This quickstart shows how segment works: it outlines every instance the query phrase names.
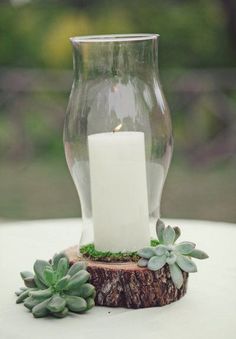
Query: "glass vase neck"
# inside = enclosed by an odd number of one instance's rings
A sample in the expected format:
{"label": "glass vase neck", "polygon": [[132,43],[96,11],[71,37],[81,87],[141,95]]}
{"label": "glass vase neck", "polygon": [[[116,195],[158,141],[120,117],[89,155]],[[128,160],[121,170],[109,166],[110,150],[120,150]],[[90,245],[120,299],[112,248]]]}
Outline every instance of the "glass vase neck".
{"label": "glass vase neck", "polygon": [[99,76],[110,77],[118,76],[122,78],[129,75],[141,73],[145,67],[145,74],[149,68],[150,71],[157,68],[157,46],[159,34],[132,34],[130,35],[116,35],[90,36],[74,37],[70,38],[73,46],[73,55],[75,79],[92,79]]}

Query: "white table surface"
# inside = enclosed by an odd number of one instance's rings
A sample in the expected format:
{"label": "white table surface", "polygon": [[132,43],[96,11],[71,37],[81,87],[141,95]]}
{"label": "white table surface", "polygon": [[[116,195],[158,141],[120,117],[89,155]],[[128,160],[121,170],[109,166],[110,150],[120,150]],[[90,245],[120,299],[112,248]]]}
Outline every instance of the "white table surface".
{"label": "white table surface", "polygon": [[179,301],[164,307],[159,307],[135,310],[119,308],[95,307],[87,313],[80,315],[73,314],[63,319],[46,318],[35,319],[22,304],[16,305],[14,291],[23,285],[18,272],[25,270],[31,270],[35,259],[48,259],[56,252],[77,243],[80,238],[81,223],[79,219],[50,220],[4,223],[0,223],[0,339],[67,339],[71,338],[86,339],[126,338],[143,339],[155,338],[160,339],[223,339],[236,339],[236,225],[218,222],[183,220],[168,220],[171,225],[181,225],[182,233],[180,240],[186,240],[196,242],[198,247],[208,252],[210,258],[204,261],[196,260],[199,272],[190,275],[187,295]]}

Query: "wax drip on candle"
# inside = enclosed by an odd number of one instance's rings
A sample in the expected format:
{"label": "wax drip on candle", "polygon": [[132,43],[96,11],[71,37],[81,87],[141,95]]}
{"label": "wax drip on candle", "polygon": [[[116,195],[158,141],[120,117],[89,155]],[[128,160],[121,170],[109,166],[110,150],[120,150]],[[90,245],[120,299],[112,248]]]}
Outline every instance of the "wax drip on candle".
{"label": "wax drip on candle", "polygon": [[120,131],[121,127],[122,129],[122,124],[120,124],[113,129],[113,133]]}

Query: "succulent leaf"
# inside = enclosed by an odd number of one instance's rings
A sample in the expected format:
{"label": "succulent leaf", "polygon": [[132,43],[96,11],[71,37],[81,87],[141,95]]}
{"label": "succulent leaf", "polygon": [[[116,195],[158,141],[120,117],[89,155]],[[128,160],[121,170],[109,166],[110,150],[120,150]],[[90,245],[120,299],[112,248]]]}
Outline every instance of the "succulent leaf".
{"label": "succulent leaf", "polygon": [[138,266],[141,267],[146,267],[148,263],[148,259],[142,258],[140,258],[138,262]]}
{"label": "succulent leaf", "polygon": [[86,300],[87,304],[87,310],[89,310],[93,307],[95,306],[95,302],[93,298],[89,298]]}
{"label": "succulent leaf", "polygon": [[30,310],[34,309],[32,308],[43,301],[35,299],[31,296],[29,297],[27,297],[24,301],[24,306]]}
{"label": "succulent leaf", "polygon": [[58,280],[59,279],[60,279],[67,274],[69,267],[69,263],[67,258],[65,257],[64,257],[60,259],[58,263],[56,272]]}
{"label": "succulent leaf", "polygon": [[66,290],[65,293],[66,295],[71,296],[77,296],[81,297],[80,288],[76,288],[78,289]]}
{"label": "succulent leaf", "polygon": [[16,296],[18,296],[24,292],[21,290],[17,290],[19,291],[15,291]]}
{"label": "succulent leaf", "polygon": [[176,262],[177,256],[173,253],[171,253],[166,259],[166,261],[168,265],[172,265]]}
{"label": "succulent leaf", "polygon": [[146,259],[150,259],[154,254],[155,256],[155,252],[153,248],[151,247],[144,247],[144,248],[138,251],[137,254],[141,257]]}
{"label": "succulent leaf", "polygon": [[192,273],[193,272],[197,272],[197,268],[195,263],[190,259],[187,257],[183,255],[178,255],[176,261],[176,262],[181,269],[186,272]]}
{"label": "succulent leaf", "polygon": [[65,289],[70,279],[70,275],[67,275],[65,276],[58,281],[55,286],[55,288],[57,291],[61,291]]}
{"label": "succulent leaf", "polygon": [[64,252],[59,252],[61,253],[58,253],[53,256],[52,263],[52,267],[55,272],[57,269],[58,264],[61,258],[67,258],[67,257]]}
{"label": "succulent leaf", "polygon": [[75,275],[75,274],[81,270],[86,270],[86,263],[84,261],[80,261],[76,263],[71,266],[67,274],[71,276]]}
{"label": "succulent leaf", "polygon": [[88,281],[90,277],[90,275],[87,271],[83,270],[81,270],[73,276],[71,277],[66,288],[68,290],[74,289],[80,287],[80,286]]}
{"label": "succulent leaf", "polygon": [[22,271],[23,272],[20,272],[21,277],[24,281],[26,278],[33,278],[34,276],[32,272],[28,271]]}
{"label": "succulent leaf", "polygon": [[34,265],[34,271],[37,277],[41,282],[47,286],[49,286],[49,285],[46,281],[44,277],[44,272],[45,268],[49,266],[50,265],[47,261],[41,260],[36,260],[35,264]]}
{"label": "succulent leaf", "polygon": [[27,290],[22,292],[18,297],[16,301],[17,304],[23,302],[29,295],[29,291],[27,288]]}
{"label": "succulent leaf", "polygon": [[66,296],[66,304],[70,311],[78,313],[83,312],[87,309],[87,305],[86,301],[82,298],[77,296]]}
{"label": "succulent leaf", "polygon": [[166,256],[164,255],[162,256],[154,256],[149,260],[148,264],[148,268],[153,271],[156,271],[160,269],[165,265],[166,261]]}
{"label": "succulent leaf", "polygon": [[171,265],[169,265],[170,272],[171,278],[173,282],[177,289],[181,288],[181,287],[183,284],[183,276],[181,271],[179,267],[175,264]]}
{"label": "succulent leaf", "polygon": [[41,290],[31,291],[29,292],[29,296],[31,296],[35,299],[39,300],[43,300],[47,299],[52,296],[53,293],[52,292],[51,288],[47,288],[49,289]]}
{"label": "succulent leaf", "polygon": [[67,307],[66,306],[62,312],[58,312],[52,313],[53,316],[59,318],[63,318],[67,316],[69,312],[69,311]]}
{"label": "succulent leaf", "polygon": [[52,267],[46,267],[44,271],[44,278],[47,283],[49,286],[53,284],[55,280],[55,275],[53,270]]}
{"label": "succulent leaf", "polygon": [[167,249],[165,245],[159,244],[161,245],[159,245],[154,248],[155,255],[160,256],[161,256],[167,253],[168,250]]}
{"label": "succulent leaf", "polygon": [[48,310],[53,313],[58,313],[63,311],[66,305],[66,303],[65,299],[58,295],[54,295],[51,299],[47,305]]}
{"label": "succulent leaf", "polygon": [[49,287],[47,286],[39,280],[37,276],[35,274],[34,279],[35,283],[38,288],[41,289],[46,289]]}
{"label": "succulent leaf", "polygon": [[21,294],[25,291],[29,289],[25,287],[21,287],[18,291],[15,291],[16,296],[22,295]]}
{"label": "succulent leaf", "polygon": [[86,299],[92,296],[95,290],[95,287],[92,285],[88,283],[85,283],[85,284],[81,286],[80,291],[80,296],[85,299]]}
{"label": "succulent leaf", "polygon": [[24,282],[26,287],[30,288],[34,288],[38,286],[36,284],[34,278],[32,275],[32,277],[24,278]]}
{"label": "succulent leaf", "polygon": [[173,227],[176,235],[175,237],[175,241],[180,237],[181,233],[181,231],[179,227],[178,226],[174,226],[176,227]]}
{"label": "succulent leaf", "polygon": [[49,310],[48,310],[47,306],[50,300],[50,298],[45,300],[33,307],[32,311],[33,315],[35,318],[39,318],[44,317],[49,314]]}
{"label": "succulent leaf", "polygon": [[175,237],[175,233],[174,229],[170,226],[168,226],[164,229],[163,234],[163,243],[166,245],[172,245],[174,243]]}
{"label": "succulent leaf", "polygon": [[26,291],[28,289],[25,287],[20,287],[21,292],[22,291]]}
{"label": "succulent leaf", "polygon": [[163,232],[165,228],[165,226],[164,222],[160,219],[158,219],[156,225],[156,231],[158,239],[160,243],[163,243]]}
{"label": "succulent leaf", "polygon": [[91,296],[94,300],[96,296],[96,290],[94,290],[93,295]]}
{"label": "succulent leaf", "polygon": [[209,256],[203,251],[198,249],[194,249],[190,254],[189,252],[189,256],[190,256],[194,258],[200,259],[200,260],[209,258]]}
{"label": "succulent leaf", "polygon": [[185,255],[191,253],[194,249],[196,245],[197,244],[195,244],[191,242],[183,241],[185,242],[182,242],[176,245],[175,248],[178,252]]}

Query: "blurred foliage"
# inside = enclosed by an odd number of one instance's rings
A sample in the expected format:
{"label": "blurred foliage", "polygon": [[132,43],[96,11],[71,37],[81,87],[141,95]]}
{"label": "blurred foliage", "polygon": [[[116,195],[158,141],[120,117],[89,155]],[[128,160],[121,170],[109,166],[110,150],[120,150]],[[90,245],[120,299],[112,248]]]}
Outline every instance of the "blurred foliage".
{"label": "blurred foliage", "polygon": [[[33,0],[25,5],[17,6],[11,6],[6,2],[0,6],[0,24],[1,44],[0,63],[7,66],[36,67],[71,67],[71,50],[68,41],[68,37],[77,35],[117,33],[153,32],[161,34],[160,63],[162,67],[222,67],[235,65],[235,57],[234,50],[227,32],[227,17],[223,11],[221,1],[189,0],[168,0],[164,1],[158,0],[146,0],[92,1],[46,1],[39,1]],[[17,0],[13,1],[17,5]]]}

